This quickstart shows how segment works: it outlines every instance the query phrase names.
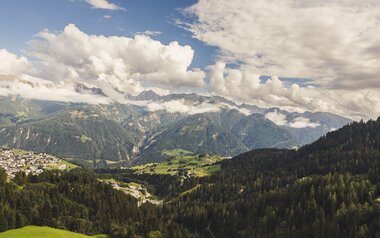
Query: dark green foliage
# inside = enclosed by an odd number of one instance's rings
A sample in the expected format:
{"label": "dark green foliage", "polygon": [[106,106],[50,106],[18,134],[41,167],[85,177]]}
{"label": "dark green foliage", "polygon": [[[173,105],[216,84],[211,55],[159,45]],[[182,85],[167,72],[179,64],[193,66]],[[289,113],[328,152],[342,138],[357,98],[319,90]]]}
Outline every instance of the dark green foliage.
{"label": "dark green foliage", "polygon": [[182,234],[182,237],[191,237],[190,233],[183,227],[175,223],[168,224],[159,216],[160,208],[148,204],[138,207],[136,199],[112,188],[108,184],[100,183],[94,174],[81,170],[75,170],[64,173],[57,171],[47,171],[38,176],[28,176],[24,188],[19,188],[13,182],[5,183],[2,169],[0,175],[0,231],[17,228],[27,225],[35,225],[66,229],[80,233],[93,234],[105,233],[117,237],[137,237],[147,235],[158,238],[160,234],[166,237],[174,237],[173,234]]}
{"label": "dark green foliage", "polygon": [[[100,233],[108,233],[115,237],[287,237],[380,237],[380,120],[363,123],[354,123],[336,132],[330,133],[313,144],[297,150],[262,149],[249,152],[229,160],[220,161],[222,170],[209,177],[201,178],[189,178],[182,182],[180,177],[145,175],[137,175],[128,170],[100,170],[98,175],[79,170],[64,173],[51,171],[37,176],[28,176],[25,181],[21,175],[14,181],[25,186],[18,186],[12,181],[5,184],[4,173],[0,169],[0,231],[30,224],[51,226],[89,234]],[[135,199],[99,182],[98,177],[112,177],[127,182],[133,181],[147,185],[150,191],[162,196],[166,201],[161,207],[147,204],[137,207]]]}
{"label": "dark green foliage", "polygon": [[[235,158],[221,162],[222,170],[214,175],[203,179],[188,179],[183,186],[178,186],[178,181],[166,182],[159,177],[139,177],[140,181],[148,181],[153,187],[165,184],[173,189],[167,193],[172,199],[164,205],[160,215],[166,219],[182,225],[202,237],[380,237],[380,227],[380,120],[366,123],[354,123],[336,132],[332,132],[312,145],[304,147],[298,151],[292,150],[264,149],[251,151]],[[138,175],[119,172],[119,179],[137,179]],[[178,195],[185,190],[191,191],[182,195]]]}
{"label": "dark green foliage", "polygon": [[4,186],[7,180],[7,175],[5,171],[5,170],[0,167],[0,186]]}
{"label": "dark green foliage", "polygon": [[379,178],[380,170],[380,120],[366,123],[355,123],[335,132],[329,134],[312,145],[303,147],[300,151],[278,150],[265,149],[249,152],[228,161],[222,161],[222,172],[201,181],[201,187],[185,196],[179,197],[176,202],[170,203],[168,214],[172,214],[174,220],[187,226],[201,234],[206,234],[212,232],[215,237],[380,237],[380,182]]}

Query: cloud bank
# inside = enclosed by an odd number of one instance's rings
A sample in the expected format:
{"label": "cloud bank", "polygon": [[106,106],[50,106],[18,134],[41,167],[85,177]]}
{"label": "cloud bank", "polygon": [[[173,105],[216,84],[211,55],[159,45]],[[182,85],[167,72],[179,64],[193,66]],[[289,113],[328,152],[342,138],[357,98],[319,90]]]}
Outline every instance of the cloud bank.
{"label": "cloud bank", "polygon": [[[69,23],[62,32],[53,33],[46,30],[38,33],[37,37],[28,43],[27,56],[18,56],[4,49],[0,49],[0,95],[5,96],[14,95],[45,100],[52,100],[74,102],[107,103],[112,100],[124,103],[128,94],[135,95],[145,90],[151,89],[166,95],[171,90],[184,88],[199,88],[205,85],[204,79],[205,74],[202,70],[189,68],[194,56],[194,50],[189,46],[182,46],[174,41],[166,45],[145,35],[137,35],[132,38],[115,36],[90,35],[83,32],[74,25]],[[79,84],[98,88],[109,98],[105,100],[104,95],[93,95],[86,92],[78,92],[75,87]]]}
{"label": "cloud bank", "polygon": [[226,0],[200,0],[198,3],[184,10],[184,13],[196,19],[185,26],[193,33],[194,37],[208,44],[219,47],[221,51],[220,57],[225,60],[242,62],[255,70],[258,75],[278,75],[282,77],[317,78],[319,83],[334,88],[347,88],[356,89],[370,86],[380,87],[380,80],[378,80],[380,60],[380,2],[376,0],[364,0],[360,1],[346,0],[279,0],[257,0],[253,1],[241,0],[232,1]]}
{"label": "cloud bank", "polygon": [[32,64],[28,61],[26,57],[20,57],[14,54],[9,52],[5,49],[0,49],[0,74],[7,75],[17,75],[28,72],[32,69]]}
{"label": "cloud bank", "polygon": [[[188,21],[177,23],[192,33],[193,37],[218,48],[217,61],[214,65],[208,67],[209,91],[219,95],[227,96],[246,102],[256,103],[261,106],[274,106],[293,111],[329,111],[355,119],[372,117],[377,118],[380,114],[379,106],[380,74],[380,16],[380,2],[376,0],[355,1],[351,0],[257,0],[253,1],[243,0],[230,1],[226,0],[201,0],[192,6],[183,10],[184,15],[188,17]],[[286,84],[276,77],[266,81],[260,80],[259,75],[265,75],[295,78],[305,78],[310,79],[309,85]],[[229,62],[239,65],[233,68],[227,67]]]}
{"label": "cloud bank", "polygon": [[288,121],[287,116],[277,110],[274,110],[276,111],[266,113],[264,117],[271,121],[277,125],[282,126],[286,126],[299,129],[302,128],[315,128],[321,125],[319,122],[311,122],[309,118],[299,117],[294,118],[292,121]]}
{"label": "cloud bank", "polygon": [[148,102],[146,105],[146,109],[149,111],[156,111],[163,110],[167,111],[171,113],[183,113],[192,115],[195,114],[209,112],[217,112],[221,109],[220,105],[211,104],[205,102],[199,105],[194,105],[186,103],[185,100],[173,100],[171,101],[158,103],[156,102]]}
{"label": "cloud bank", "polygon": [[296,118],[291,122],[289,124],[290,127],[295,128],[315,128],[321,125],[320,123],[316,122],[311,122],[309,118],[299,117],[297,118]]}
{"label": "cloud bank", "polygon": [[259,75],[255,75],[255,71],[251,68],[245,65],[238,68],[227,68],[225,63],[219,62],[214,65],[208,67],[207,77],[209,78],[209,90],[218,95],[236,99],[263,107],[278,107],[289,111],[302,112],[306,110],[313,112],[319,111],[326,112],[331,112],[357,120],[370,117],[377,118],[380,114],[380,98],[379,89],[373,88],[352,90],[342,89],[331,89],[319,86],[301,86],[295,83],[290,85],[286,84],[277,77],[273,77],[266,81],[261,80]]}
{"label": "cloud bank", "polygon": [[106,83],[123,92],[134,94],[142,91],[144,84],[148,83],[151,85],[161,85],[172,88],[189,87],[203,87],[205,74],[200,69],[188,69],[193,59],[194,53],[193,49],[189,46],[181,46],[175,41],[165,45],[145,35],[138,35],[133,38],[113,36],[107,37],[105,36],[89,35],[81,31],[73,24],[68,24],[61,33],[55,34],[48,31],[39,32],[39,38],[30,42],[31,50],[29,54],[38,59],[37,66],[41,72],[39,76],[45,79],[58,81],[63,80],[79,80],[88,81],[98,84],[102,84]]}
{"label": "cloud bank", "polygon": [[20,96],[25,98],[32,99],[52,101],[57,101],[78,103],[99,104],[107,104],[111,102],[111,99],[106,97],[89,93],[84,93],[76,91],[76,85],[71,82],[63,82],[57,83],[37,78],[27,75],[21,75],[17,77],[7,76],[0,76],[0,96]]}
{"label": "cloud bank", "polygon": [[[104,102],[105,98],[90,93],[84,97],[74,89],[77,82],[101,89],[103,93],[113,100],[125,102],[125,95],[130,94],[135,95],[149,88],[166,94],[175,91],[199,91],[265,107],[278,107],[290,111],[326,111],[349,117],[353,119],[374,118],[380,115],[380,80],[378,80],[380,60],[380,2],[373,0],[354,1],[350,0],[312,0],[253,1],[201,0],[184,11],[185,15],[190,17],[190,21],[182,22],[182,26],[191,31],[194,37],[219,49],[216,62],[203,70],[190,67],[194,57],[194,51],[189,45],[181,45],[176,41],[166,44],[151,38],[161,32],[147,31],[131,37],[94,35],[85,33],[73,24],[69,24],[60,32],[43,31],[30,41],[25,55],[18,56],[4,49],[0,49],[0,75],[15,75],[17,80],[2,76],[1,95],[24,95],[31,97],[53,99],[66,101],[93,102]],[[87,0],[93,7],[111,10],[120,10],[118,6],[104,0]],[[302,84],[283,82],[282,77],[294,77],[309,78],[311,82]],[[301,119],[294,122],[293,126],[311,125]],[[261,80],[260,75],[273,75],[269,80]],[[178,108],[180,103],[174,102],[166,108]],[[229,63],[235,63],[236,67],[231,67]],[[27,87],[35,93],[27,92]],[[152,110],[159,106],[151,105]],[[190,112],[196,109],[186,108]]]}

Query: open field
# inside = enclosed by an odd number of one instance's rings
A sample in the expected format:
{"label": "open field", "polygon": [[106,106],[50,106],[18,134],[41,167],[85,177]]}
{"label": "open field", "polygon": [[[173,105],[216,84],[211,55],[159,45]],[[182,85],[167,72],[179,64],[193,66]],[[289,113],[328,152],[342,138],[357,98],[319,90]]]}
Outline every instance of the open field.
{"label": "open field", "polygon": [[109,236],[103,235],[89,236],[72,232],[68,231],[62,230],[46,227],[31,226],[27,226],[19,229],[10,230],[5,232],[0,233],[0,238],[106,238]]}
{"label": "open field", "polygon": [[165,150],[161,153],[169,158],[167,161],[160,163],[151,163],[132,167],[132,169],[136,171],[136,173],[163,174],[201,177],[208,176],[217,171],[221,169],[220,165],[215,163],[225,159],[224,157],[216,155],[210,155],[206,154],[200,155],[196,155],[192,152],[180,149],[176,149],[174,150]]}

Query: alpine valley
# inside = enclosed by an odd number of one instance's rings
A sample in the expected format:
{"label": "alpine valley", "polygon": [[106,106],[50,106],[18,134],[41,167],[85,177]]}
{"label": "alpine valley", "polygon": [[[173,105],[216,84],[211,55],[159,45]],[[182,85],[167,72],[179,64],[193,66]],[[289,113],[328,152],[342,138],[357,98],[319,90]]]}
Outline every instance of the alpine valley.
{"label": "alpine valley", "polygon": [[380,0],[108,0],[11,0],[0,0],[0,238],[380,238]]}
{"label": "alpine valley", "polygon": [[[39,174],[25,174],[20,166],[13,179],[8,179],[6,170],[0,169],[0,233],[0,237],[30,238],[39,237],[78,237],[141,238],[145,237],[152,238],[174,237],[183,238],[235,237],[239,238],[266,237],[380,237],[380,231],[380,149],[380,118],[376,121],[354,122],[322,137],[315,142],[295,150],[285,149],[256,149],[227,160],[216,156],[204,155],[196,156],[185,150],[166,150],[164,154],[173,158],[169,161],[120,169],[103,168],[93,171],[71,166],[57,170],[48,169]],[[17,150],[5,150],[1,152],[6,156],[11,154],[16,162],[35,161],[33,153]],[[179,165],[196,171],[195,176],[189,176],[185,172],[173,173],[172,166]]]}
{"label": "alpine valley", "polygon": [[[299,113],[272,108],[268,109],[246,104],[239,104],[219,96],[204,96],[197,94],[172,94],[161,96],[152,91],[146,91],[137,96],[123,95],[127,103],[91,104],[84,104],[34,100],[17,97],[0,97],[0,146],[43,152],[62,157],[88,167],[98,168],[105,167],[118,167],[133,164],[164,161],[168,158],[163,152],[167,150],[182,149],[198,154],[214,154],[229,157],[254,149],[263,148],[296,148],[314,141],[328,132],[337,129],[352,121],[334,114],[322,112],[313,113],[309,112]],[[101,89],[90,88],[78,83],[76,90],[105,97]]]}

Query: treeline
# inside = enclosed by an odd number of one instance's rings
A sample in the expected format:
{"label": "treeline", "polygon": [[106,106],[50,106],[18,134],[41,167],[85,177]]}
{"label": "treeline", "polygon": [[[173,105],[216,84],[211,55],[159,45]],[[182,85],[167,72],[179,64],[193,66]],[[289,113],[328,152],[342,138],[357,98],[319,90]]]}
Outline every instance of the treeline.
{"label": "treeline", "polygon": [[13,181],[7,183],[5,171],[0,168],[0,231],[22,227],[26,225],[38,225],[64,229],[87,234],[111,234],[111,237],[192,237],[186,228],[174,222],[167,222],[159,216],[161,208],[148,204],[137,207],[137,202],[134,198],[114,189],[109,185],[99,182],[97,177],[93,173],[79,169],[69,172],[47,171],[38,176],[29,176],[19,173]]}
{"label": "treeline", "polygon": [[[13,182],[5,183],[4,171],[0,177],[0,229],[3,230],[30,224],[51,226],[89,234],[106,233],[118,237],[265,237],[380,237],[380,120],[351,124],[336,132],[332,132],[312,145],[306,146],[297,151],[291,150],[261,149],[249,152],[232,159],[221,162],[222,170],[209,177],[182,180],[176,177],[155,175],[136,175],[127,170],[99,170],[97,174],[79,170],[64,173],[58,172],[46,172],[38,176],[24,176],[20,173]],[[137,207],[136,200],[98,181],[98,177],[105,178],[114,178],[127,182],[137,182],[145,184],[153,192],[167,199],[162,206],[145,205]]]}

